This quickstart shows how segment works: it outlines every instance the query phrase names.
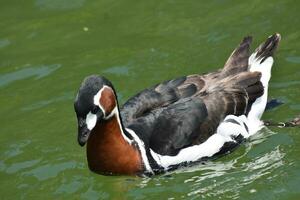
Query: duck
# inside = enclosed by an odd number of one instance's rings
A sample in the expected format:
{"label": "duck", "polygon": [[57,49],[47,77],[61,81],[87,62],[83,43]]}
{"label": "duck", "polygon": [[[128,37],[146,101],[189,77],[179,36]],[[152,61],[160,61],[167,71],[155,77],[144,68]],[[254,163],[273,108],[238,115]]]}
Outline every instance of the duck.
{"label": "duck", "polygon": [[188,75],[166,81],[143,90],[126,101],[123,105],[119,106],[116,90],[111,82],[105,77],[98,75],[91,75],[85,78],[81,84],[75,98],[74,105],[78,126],[78,132],[77,139],[80,146],[86,145],[86,156],[89,169],[93,172],[104,175],[127,175],[150,176],[190,165],[230,153],[248,138],[256,133],[264,126],[261,119],[267,103],[269,81],[271,77],[271,69],[274,61],[273,55],[281,39],[279,32],[270,36],[251,53],[250,48],[252,37],[246,36],[230,55],[223,68],[211,73]]}

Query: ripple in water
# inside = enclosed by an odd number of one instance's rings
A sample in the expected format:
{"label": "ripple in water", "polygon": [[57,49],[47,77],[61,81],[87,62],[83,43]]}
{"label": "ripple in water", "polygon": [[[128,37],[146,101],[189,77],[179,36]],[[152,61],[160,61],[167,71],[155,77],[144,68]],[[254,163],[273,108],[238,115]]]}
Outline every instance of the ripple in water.
{"label": "ripple in water", "polygon": [[10,84],[16,81],[21,80],[32,77],[35,77],[36,80],[43,78],[49,75],[61,67],[61,64],[53,64],[51,65],[44,65],[36,67],[30,67],[19,70],[12,72],[0,75],[0,87],[2,87]]}
{"label": "ripple in water", "polygon": [[36,6],[42,10],[58,10],[56,11],[70,10],[79,8],[83,6],[85,2],[85,0],[36,0]]}
{"label": "ripple in water", "polygon": [[6,39],[0,39],[0,49],[10,45],[11,44],[10,40]]}
{"label": "ripple in water", "polygon": [[300,57],[298,56],[288,56],[290,57],[286,57],[286,60],[291,63],[300,64]]}
{"label": "ripple in water", "polygon": [[42,108],[53,103],[55,103],[68,100],[72,100],[74,97],[74,96],[73,92],[67,92],[59,96],[45,100],[39,101],[29,105],[26,105],[20,109],[23,111],[30,111]]}
{"label": "ripple in water", "polygon": [[130,75],[130,67],[128,66],[114,66],[116,67],[111,67],[105,70],[103,70],[104,73],[108,73],[118,75],[120,76],[124,75],[126,76]]}
{"label": "ripple in water", "polygon": [[[280,150],[279,146],[271,147],[272,149],[260,154],[252,159],[249,155],[252,150],[256,148],[266,140],[268,136],[273,133],[270,132],[269,134],[258,134],[256,139],[250,143],[246,149],[244,154],[233,160],[232,161],[212,163],[208,164],[205,168],[201,167],[199,171],[201,174],[201,176],[195,176],[191,181],[193,190],[186,195],[191,197],[200,196],[203,198],[208,197],[217,197],[220,195],[224,195],[233,199],[238,199],[240,196],[240,191],[248,186],[253,185],[255,181],[263,177],[275,174],[271,172],[284,164],[283,160],[285,153]],[[248,191],[251,193],[255,193],[256,189],[253,188]],[[276,177],[274,175],[270,178]]]}
{"label": "ripple in water", "polygon": [[[130,191],[135,195],[139,194],[140,196],[157,193],[159,195],[159,190],[178,192],[186,194],[182,198],[196,199],[203,198],[212,198],[214,199],[226,196],[227,198],[237,199],[241,197],[241,191],[245,192],[245,188],[248,193],[256,193],[257,189],[252,187],[258,181],[265,179],[274,179],[278,175],[273,171],[284,165],[284,161],[285,153],[280,148],[280,143],[286,143],[283,138],[281,138],[269,130],[265,129],[251,138],[251,141],[247,141],[241,148],[239,152],[233,153],[238,155],[230,155],[224,157],[221,161],[219,160],[210,161],[190,167],[180,169],[161,176],[148,179],[145,179],[138,183],[139,189],[143,188],[142,194],[140,194],[135,190]],[[277,143],[272,140],[279,140]],[[236,157],[232,159],[227,157]],[[177,197],[175,193],[173,197]],[[226,161],[226,158],[231,159]]]}
{"label": "ripple in water", "polygon": [[56,177],[59,173],[64,171],[68,169],[73,169],[77,167],[78,165],[78,163],[74,161],[69,161],[60,163],[52,164],[47,164],[40,166],[37,167],[29,171],[23,173],[23,175],[28,176],[32,176],[36,177],[39,181],[45,180],[47,179]]}

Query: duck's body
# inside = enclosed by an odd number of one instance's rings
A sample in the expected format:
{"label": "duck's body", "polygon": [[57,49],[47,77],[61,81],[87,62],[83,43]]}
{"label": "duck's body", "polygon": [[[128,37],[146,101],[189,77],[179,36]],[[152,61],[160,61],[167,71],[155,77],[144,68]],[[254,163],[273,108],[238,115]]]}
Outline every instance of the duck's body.
{"label": "duck's body", "polygon": [[249,57],[250,37],[246,37],[231,55],[222,70],[204,75],[191,75],[164,82],[141,92],[127,101],[120,110],[118,106],[117,97],[112,85],[107,79],[97,76],[90,76],[83,82],[75,101],[75,108],[77,115],[79,127],[78,141],[83,146],[87,141],[87,157],[89,166],[92,171],[103,174],[153,174],[169,170],[184,164],[194,162],[217,155],[224,154],[231,151],[244,140],[259,130],[262,125],[260,119],[267,102],[267,93],[273,60],[272,55],[280,40],[280,34],[274,34]]}

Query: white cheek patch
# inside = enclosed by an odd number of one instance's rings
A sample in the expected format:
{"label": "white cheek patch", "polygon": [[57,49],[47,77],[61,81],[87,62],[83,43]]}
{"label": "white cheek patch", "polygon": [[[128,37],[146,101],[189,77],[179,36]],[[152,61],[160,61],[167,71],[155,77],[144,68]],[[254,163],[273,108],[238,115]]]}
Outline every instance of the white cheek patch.
{"label": "white cheek patch", "polygon": [[95,127],[97,121],[97,117],[96,115],[91,113],[92,112],[89,112],[86,117],[86,121],[87,127],[90,131]]}

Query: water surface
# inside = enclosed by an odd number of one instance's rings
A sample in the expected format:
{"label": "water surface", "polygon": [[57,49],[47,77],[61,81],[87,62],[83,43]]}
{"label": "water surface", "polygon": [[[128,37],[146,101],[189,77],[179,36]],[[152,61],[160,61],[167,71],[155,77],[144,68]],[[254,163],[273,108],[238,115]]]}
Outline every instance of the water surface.
{"label": "water surface", "polygon": [[84,148],[80,148],[76,141],[77,127],[73,105],[73,99],[83,78],[91,74],[101,74],[111,80],[117,90],[121,103],[140,90],[167,79],[189,74],[212,71],[222,66],[231,52],[243,37],[250,34],[254,36],[254,46],[276,31],[282,34],[282,41],[276,55],[272,79],[270,83],[270,97],[282,100],[285,104],[265,114],[264,119],[286,121],[300,113],[300,71],[300,35],[299,18],[300,2],[291,0],[281,1],[236,1],[224,0],[202,1],[179,1],[175,0],[161,1],[128,1],[46,0],[34,0],[24,1],[13,0],[0,2],[0,134],[0,194],[3,199],[172,199],[197,199],[201,197],[207,199],[297,199],[300,195],[300,139],[299,128],[290,128],[286,129],[274,128],[263,130],[231,154],[219,159],[151,178],[125,177],[107,177],[90,173],[87,167]]}

